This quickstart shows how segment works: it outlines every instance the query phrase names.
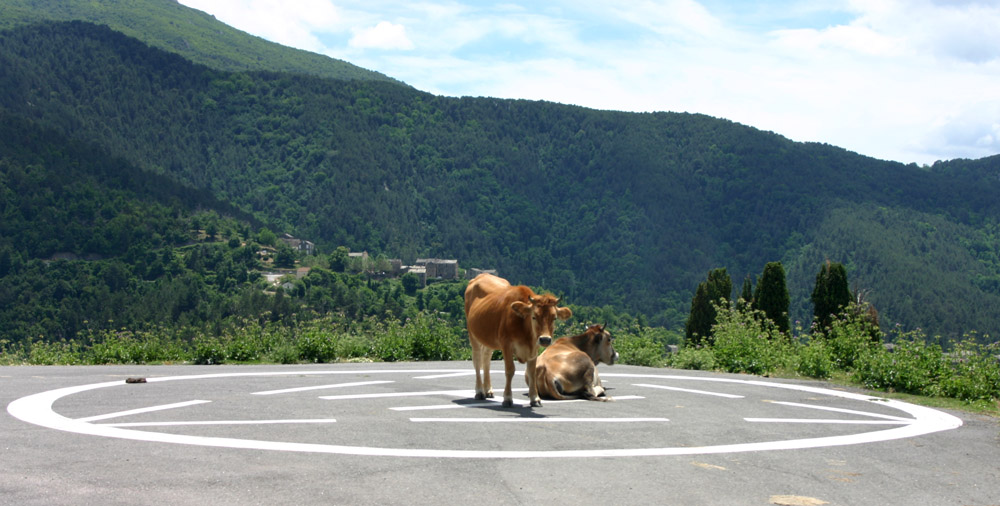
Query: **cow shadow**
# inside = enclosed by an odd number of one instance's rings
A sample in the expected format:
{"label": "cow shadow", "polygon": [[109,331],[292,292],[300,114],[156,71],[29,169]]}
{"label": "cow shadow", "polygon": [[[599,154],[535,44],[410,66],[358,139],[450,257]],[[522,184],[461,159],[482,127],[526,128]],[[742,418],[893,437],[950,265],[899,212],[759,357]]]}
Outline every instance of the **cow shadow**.
{"label": "cow shadow", "polygon": [[540,408],[532,408],[527,405],[527,395],[524,395],[525,404],[516,404],[512,407],[503,407],[500,400],[495,401],[489,400],[480,400],[468,398],[462,399],[453,399],[452,403],[467,409],[479,409],[493,411],[497,413],[513,414],[523,418],[546,418],[545,414],[537,410]]}

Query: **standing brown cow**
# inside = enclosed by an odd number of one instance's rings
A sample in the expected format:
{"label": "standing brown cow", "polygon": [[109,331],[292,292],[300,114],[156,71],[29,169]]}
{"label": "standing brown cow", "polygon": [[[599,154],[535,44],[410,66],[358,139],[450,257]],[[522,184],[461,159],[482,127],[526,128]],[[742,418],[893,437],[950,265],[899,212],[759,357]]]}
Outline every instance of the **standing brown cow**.
{"label": "standing brown cow", "polygon": [[618,355],[613,346],[613,338],[603,325],[592,325],[584,333],[570,337],[560,338],[543,352],[538,358],[535,370],[535,381],[539,395],[546,398],[555,399],[583,398],[589,400],[607,401],[612,399],[604,397],[605,391],[596,369],[596,365],[601,362],[612,365],[618,360]]}
{"label": "standing brown cow", "polygon": [[472,280],[465,291],[465,309],[476,377],[475,399],[493,398],[489,369],[493,349],[502,351],[506,377],[503,406],[510,408],[513,404],[511,385],[515,369],[514,359],[527,364],[525,378],[529,388],[530,406],[541,406],[534,380],[534,372],[539,347],[551,344],[555,318],[568,319],[573,313],[568,307],[557,307],[559,299],[550,294],[538,295],[524,285],[514,286],[504,279],[484,273]]}

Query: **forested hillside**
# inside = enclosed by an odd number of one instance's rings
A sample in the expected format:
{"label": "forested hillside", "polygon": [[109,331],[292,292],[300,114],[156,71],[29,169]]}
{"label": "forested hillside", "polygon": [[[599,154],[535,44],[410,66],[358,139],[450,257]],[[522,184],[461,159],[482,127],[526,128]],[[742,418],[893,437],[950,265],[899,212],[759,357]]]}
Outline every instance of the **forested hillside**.
{"label": "forested hillside", "polygon": [[[952,337],[972,329],[1000,336],[1000,240],[999,157],[974,162],[954,161],[927,169],[871,159],[828,145],[795,143],[777,135],[712,117],[674,113],[632,114],[529,101],[438,97],[390,82],[327,79],[299,74],[221,71],[194,64],[102,26],[76,22],[25,26],[0,33],[0,107],[8,118],[55,132],[75,142],[96,144],[113,160],[199,190],[274,228],[314,241],[323,252],[341,245],[411,260],[419,256],[458,258],[462,266],[496,268],[509,279],[562,292],[569,301],[647,315],[648,322],[681,328],[694,288],[710,268],[726,267],[735,280],[758,275],[767,262],[779,260],[786,266],[795,319],[807,321],[812,317],[808,296],[820,265],[827,259],[845,263],[852,282],[867,291],[886,325],[900,324]],[[59,248],[41,241],[31,247],[4,233],[5,246],[25,257],[46,257]],[[77,255],[109,254],[82,239],[65,245]]]}
{"label": "forested hillside", "polygon": [[80,1],[52,0],[4,0],[0,10],[0,30],[47,21],[84,21],[101,24],[163,50],[178,54],[192,61],[222,70],[235,71],[274,71],[300,73],[338,79],[351,79],[395,81],[388,76],[338,60],[306,51],[289,48],[246,33],[229,26],[198,10],[186,7],[175,0],[102,0]]}

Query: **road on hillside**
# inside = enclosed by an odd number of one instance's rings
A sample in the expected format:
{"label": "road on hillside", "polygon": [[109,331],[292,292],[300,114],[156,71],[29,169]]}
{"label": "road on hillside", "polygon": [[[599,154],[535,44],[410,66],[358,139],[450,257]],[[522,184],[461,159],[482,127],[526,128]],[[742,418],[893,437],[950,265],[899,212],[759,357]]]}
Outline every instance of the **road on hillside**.
{"label": "road on hillside", "polygon": [[[528,408],[523,376],[515,377],[515,408],[503,408],[496,400],[474,401],[471,362],[404,363],[232,366],[0,367],[1,401],[7,410],[0,418],[0,504],[36,505],[237,504],[548,504],[903,505],[1000,505],[1000,423],[992,417],[926,408],[820,382],[616,365],[599,369],[613,402],[545,401],[541,408]],[[498,398],[503,385],[502,362],[491,367]]]}

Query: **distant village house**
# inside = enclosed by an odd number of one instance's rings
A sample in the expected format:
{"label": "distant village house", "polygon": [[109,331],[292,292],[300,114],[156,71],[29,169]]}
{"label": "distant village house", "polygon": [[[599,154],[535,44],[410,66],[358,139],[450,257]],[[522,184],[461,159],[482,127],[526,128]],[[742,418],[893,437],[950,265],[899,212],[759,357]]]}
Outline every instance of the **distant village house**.
{"label": "distant village house", "polygon": [[286,233],[281,238],[281,240],[291,247],[293,250],[304,253],[307,255],[313,255],[315,252],[315,244],[309,241],[296,238]]}

